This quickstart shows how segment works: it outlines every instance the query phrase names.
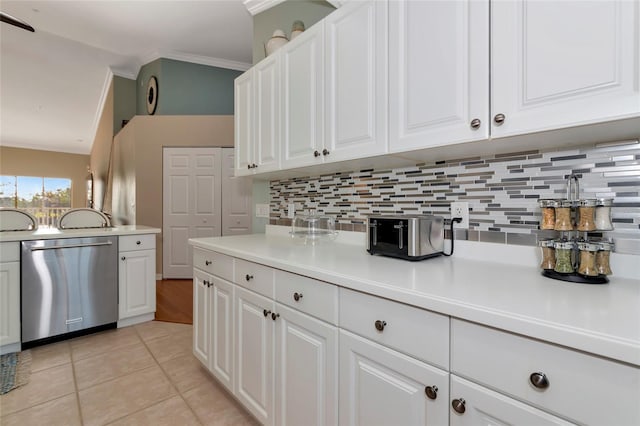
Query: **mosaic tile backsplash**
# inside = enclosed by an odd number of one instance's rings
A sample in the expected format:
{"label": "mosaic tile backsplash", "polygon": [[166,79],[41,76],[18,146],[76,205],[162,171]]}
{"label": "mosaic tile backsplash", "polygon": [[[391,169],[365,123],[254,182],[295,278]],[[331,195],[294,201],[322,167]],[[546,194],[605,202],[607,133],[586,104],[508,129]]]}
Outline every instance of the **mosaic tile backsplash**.
{"label": "mosaic tile backsplash", "polygon": [[270,181],[270,223],[276,225],[291,225],[291,220],[286,218],[288,203],[295,203],[297,214],[307,209],[335,216],[338,229],[364,232],[367,214],[434,214],[450,218],[450,203],[454,201],[468,201],[470,209],[470,230],[456,230],[455,239],[526,245],[535,245],[537,238],[550,232],[538,230],[541,214],[537,199],[566,197],[566,179],[571,173],[580,176],[580,198],[613,198],[612,218],[615,231],[593,234],[612,238],[630,246],[617,251],[640,254],[640,144],[577,148],[569,150],[515,152],[490,156],[482,156],[418,164],[412,167],[393,169],[372,169],[282,180]]}

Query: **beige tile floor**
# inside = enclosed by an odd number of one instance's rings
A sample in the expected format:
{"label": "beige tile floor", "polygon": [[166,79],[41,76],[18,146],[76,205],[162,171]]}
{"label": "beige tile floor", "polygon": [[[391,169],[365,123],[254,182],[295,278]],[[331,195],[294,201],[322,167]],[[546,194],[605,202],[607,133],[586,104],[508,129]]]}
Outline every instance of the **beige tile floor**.
{"label": "beige tile floor", "polygon": [[0,397],[0,425],[6,425],[196,425],[257,425],[256,421],[234,401],[200,364],[192,353],[192,326],[188,325],[154,321],[134,326],[113,330],[32,349],[32,369],[29,383]]}

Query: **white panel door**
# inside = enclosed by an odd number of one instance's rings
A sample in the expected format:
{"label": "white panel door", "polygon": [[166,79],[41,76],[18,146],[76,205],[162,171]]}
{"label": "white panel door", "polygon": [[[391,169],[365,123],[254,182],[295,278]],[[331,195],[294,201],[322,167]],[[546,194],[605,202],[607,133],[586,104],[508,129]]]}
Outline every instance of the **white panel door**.
{"label": "white panel door", "polygon": [[198,270],[194,270],[193,277],[193,354],[206,366],[210,366],[211,338],[210,328],[211,324],[210,317],[210,306],[211,300],[210,295],[210,291],[212,276]]}
{"label": "white panel door", "polygon": [[281,60],[282,88],[282,164],[282,168],[290,168],[322,163],[323,157],[321,153],[324,144],[323,77],[323,34],[324,24],[322,20],[304,32],[291,42],[280,49]]}
{"label": "white panel door", "polygon": [[[449,373],[428,365],[341,329],[339,346],[340,350],[340,426],[352,425],[447,425],[449,418]],[[426,394],[426,386],[437,388],[436,399],[429,399]]]}
{"label": "white panel door", "polygon": [[195,238],[220,236],[222,227],[221,214],[221,148],[164,148],[163,153],[163,278],[190,278],[192,274],[192,251],[188,245],[188,238]]}
{"label": "white panel door", "polygon": [[387,1],[374,1],[360,2],[356,1],[347,4],[325,18],[325,85],[326,100],[325,117],[325,151],[326,161],[342,160],[387,153],[387,133],[388,39],[387,35],[388,5]]}
{"label": "white panel door", "polygon": [[532,407],[451,374],[451,403],[456,405],[457,411],[451,406],[450,421],[450,426],[485,426],[508,425],[528,425],[535,426],[564,425],[568,426],[573,424]]}
{"label": "white panel door", "polygon": [[252,181],[250,177],[234,176],[234,162],[235,154],[233,148],[223,148],[222,151],[221,185],[222,197],[222,235],[238,235],[251,233],[252,219]]}
{"label": "white panel door", "polygon": [[119,278],[119,320],[139,315],[155,312],[156,304],[155,255],[155,250],[141,250],[139,251],[128,251],[120,253]]}
{"label": "white panel door", "polygon": [[[492,2],[491,17],[491,44],[492,137],[497,137],[579,125],[640,115],[640,2],[625,0],[575,1],[535,1],[515,0]],[[503,124],[496,123],[494,119],[499,113],[504,115]]]}
{"label": "white panel door", "polygon": [[0,346],[10,344],[19,343],[21,339],[20,310],[20,262],[2,262],[0,265]]}
{"label": "white panel door", "polygon": [[298,425],[334,425],[338,423],[338,331],[336,327],[276,303],[276,312],[281,315],[276,319],[276,396],[276,424],[293,426]]}
{"label": "white panel door", "polygon": [[[264,59],[254,67],[254,73],[255,87],[254,91],[255,111],[253,147],[253,161],[256,165],[252,171],[260,173],[280,169],[280,131],[282,114],[280,108],[280,55],[276,54]],[[240,168],[244,163],[238,163]]]}
{"label": "white panel door", "polygon": [[[431,1],[409,0],[405,1],[391,1],[389,7],[389,49],[390,151],[395,152],[484,139],[489,137],[489,0]],[[480,120],[477,128],[471,125],[473,119]]]}
{"label": "white panel door", "polygon": [[213,375],[231,392],[233,392],[233,336],[234,332],[233,321],[233,305],[234,285],[222,279],[213,277],[209,280],[211,284],[209,288],[210,294],[210,321],[211,339],[210,364],[209,368]]}
{"label": "white panel door", "polygon": [[255,125],[253,115],[255,109],[253,102],[253,81],[254,69],[252,68],[235,79],[234,88],[234,97],[235,101],[234,110],[234,144],[236,164],[235,163],[236,174],[240,176],[252,174],[253,155],[253,149],[254,141],[253,130]]}
{"label": "white panel door", "polygon": [[273,413],[273,397],[274,393],[273,372],[273,358],[274,322],[271,317],[273,309],[273,302],[269,299],[252,292],[236,286],[234,300],[236,334],[235,353],[236,387],[235,395],[246,408],[264,425],[270,425],[274,424]]}

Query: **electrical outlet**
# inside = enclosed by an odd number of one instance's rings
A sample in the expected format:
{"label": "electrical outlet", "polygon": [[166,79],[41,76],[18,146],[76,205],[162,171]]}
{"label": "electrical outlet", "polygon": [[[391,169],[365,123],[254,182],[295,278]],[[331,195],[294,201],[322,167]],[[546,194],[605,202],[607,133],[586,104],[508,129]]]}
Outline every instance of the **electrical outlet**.
{"label": "electrical outlet", "polygon": [[269,204],[256,204],[255,207],[255,214],[257,218],[268,218],[269,216]]}
{"label": "electrical outlet", "polygon": [[460,229],[469,229],[469,206],[468,202],[451,202],[451,218],[455,218],[457,217],[462,218],[462,222],[454,224],[454,226]]}
{"label": "electrical outlet", "polygon": [[288,206],[287,213],[287,217],[291,219],[295,218],[295,204],[293,203],[289,203]]}

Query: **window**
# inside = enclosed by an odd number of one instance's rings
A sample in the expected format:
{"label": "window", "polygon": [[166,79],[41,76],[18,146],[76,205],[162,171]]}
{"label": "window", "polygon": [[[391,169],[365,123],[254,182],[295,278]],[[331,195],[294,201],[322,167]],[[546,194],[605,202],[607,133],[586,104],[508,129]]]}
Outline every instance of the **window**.
{"label": "window", "polygon": [[56,226],[58,218],[65,212],[71,208],[71,180],[62,178],[0,175],[0,207],[10,207],[22,209],[37,217],[39,226],[46,227]]}

